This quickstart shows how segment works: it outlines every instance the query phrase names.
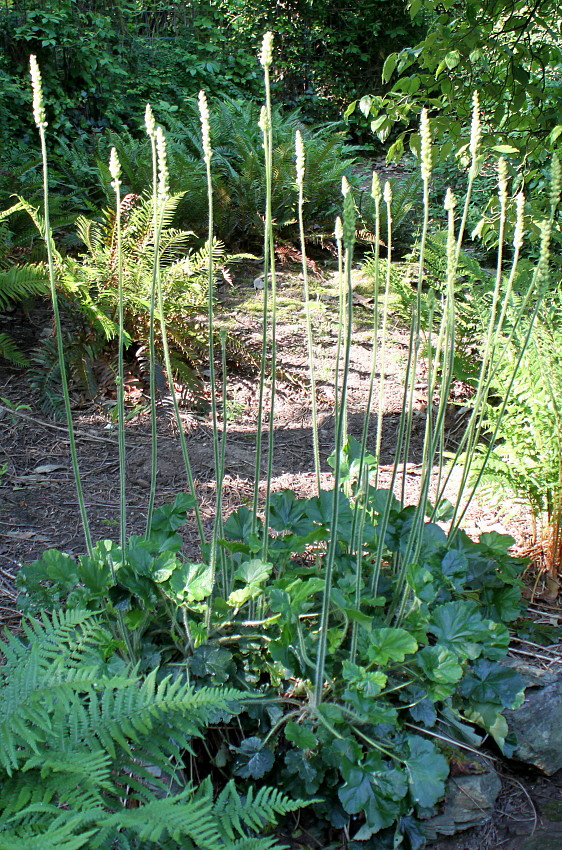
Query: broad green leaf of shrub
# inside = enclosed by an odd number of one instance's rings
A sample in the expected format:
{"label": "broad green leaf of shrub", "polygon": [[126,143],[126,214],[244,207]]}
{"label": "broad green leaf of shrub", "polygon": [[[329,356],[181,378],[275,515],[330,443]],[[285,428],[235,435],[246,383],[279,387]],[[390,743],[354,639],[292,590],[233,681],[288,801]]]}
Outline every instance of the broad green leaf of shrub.
{"label": "broad green leaf of shrub", "polygon": [[[385,763],[377,755],[371,754],[359,765],[344,761],[341,770],[345,783],[338,791],[339,798],[345,810],[351,814],[364,813],[366,818],[366,829],[362,827],[361,836],[367,838],[384,828],[390,826],[401,812],[400,803],[407,794],[408,784],[405,774],[400,770]],[[359,833],[354,837],[359,839]]]}
{"label": "broad green leaf of shrub", "polygon": [[257,737],[251,737],[244,740],[239,747],[233,748],[237,754],[233,770],[234,774],[247,779],[259,779],[265,775],[273,766],[275,760],[273,752],[268,748],[263,746],[263,741]]}
{"label": "broad green leaf of shrub", "polygon": [[201,601],[207,598],[213,590],[213,576],[211,567],[206,563],[179,563],[167,581],[163,582],[161,586],[165,594],[177,604],[182,604]]}
{"label": "broad green leaf of shrub", "polygon": [[243,562],[235,572],[235,579],[245,582],[245,587],[235,590],[229,596],[228,601],[229,605],[240,606],[250,599],[257,598],[263,591],[263,584],[267,581],[271,574],[273,568],[273,564],[261,561],[260,559],[253,559],[248,561]]}
{"label": "broad green leaf of shrub", "polygon": [[233,665],[231,652],[223,647],[210,644],[204,644],[196,649],[194,653],[189,660],[189,665],[193,674],[199,678],[210,677],[214,684],[223,683],[227,681],[232,671]]}
{"label": "broad green leaf of shrub", "polygon": [[423,808],[432,808],[445,793],[445,780],[450,772],[447,761],[431,741],[417,736],[408,736],[409,756],[405,763],[411,795],[414,801]]}
{"label": "broad green leaf of shrub", "polygon": [[[253,514],[247,507],[243,506],[232,512],[226,521],[224,527],[224,532],[226,537],[231,540],[247,542],[252,531],[253,519]],[[259,533],[261,529],[261,521],[258,520],[256,527]]]}
{"label": "broad green leaf of shrub", "polygon": [[424,676],[431,681],[440,684],[452,684],[457,682],[461,679],[463,672],[458,656],[453,650],[446,646],[439,644],[437,645],[424,647],[415,655],[415,661],[421,670]]}
{"label": "broad green leaf of shrub", "polygon": [[174,538],[179,537],[173,533],[186,522],[186,515],[188,510],[194,507],[195,503],[194,497],[190,494],[182,493],[178,493],[172,505],[163,505],[157,508],[154,512],[149,532],[148,538],[153,545],[161,550],[170,548],[167,542],[170,537]]}
{"label": "broad green leaf of shrub", "polygon": [[492,736],[502,751],[504,750],[508,733],[508,724],[501,712],[501,707],[494,703],[481,703],[475,702],[463,707],[463,711],[467,719],[483,729]]}
{"label": "broad green leaf of shrub", "polygon": [[365,697],[360,690],[352,686],[345,688],[343,694],[343,698],[350,703],[353,709],[354,715],[364,723],[371,724],[381,724],[396,725],[398,718],[397,709],[383,698],[377,699],[370,697]]}
{"label": "broad green leaf of shrub", "polygon": [[309,727],[291,720],[285,725],[285,737],[299,748],[304,750],[308,749],[312,749],[316,747],[318,740],[316,736]]}
{"label": "broad green leaf of shrub", "polygon": [[486,616],[503,623],[510,622],[516,619],[521,615],[522,609],[522,597],[520,588],[513,585],[505,585],[498,588],[491,587],[483,589],[480,596],[480,601]]}
{"label": "broad green leaf of shrub", "polygon": [[[71,591],[79,580],[76,561],[69,555],[53,548],[45,551],[41,557],[29,564],[23,565],[19,571],[16,580],[16,586],[34,601],[47,605],[51,594],[51,588],[45,586],[41,583],[47,581],[56,583],[56,593],[58,597]],[[20,603],[25,605],[25,601],[20,598]]]}
{"label": "broad green leaf of shrub", "polygon": [[479,703],[495,703],[506,708],[516,708],[523,702],[525,685],[524,681],[520,674],[510,668],[491,660],[483,658],[475,662],[470,671],[466,673],[458,689],[460,695]]}
{"label": "broad green leaf of shrub", "polygon": [[465,582],[468,568],[468,559],[464,553],[452,549],[447,551],[441,563],[442,574],[449,580],[456,591],[461,591]]}
{"label": "broad green leaf of shrub", "polygon": [[306,753],[301,749],[293,750],[288,751],[284,758],[285,764],[289,773],[298,775],[304,782],[307,793],[313,794],[319,789],[323,776],[311,762]]}
{"label": "broad green leaf of shrub", "polygon": [[292,491],[284,490],[272,495],[270,501],[270,517],[269,521],[270,527],[278,531],[289,531],[298,536],[303,537],[309,534],[313,529],[313,522],[307,514],[307,500],[297,499]]}
{"label": "broad green leaf of shrub", "polygon": [[[367,453],[363,454],[361,443],[354,437],[350,435],[341,449],[340,454],[340,479],[342,483],[349,481],[355,481],[358,479],[361,469],[363,469],[363,474],[370,469],[376,466],[376,458],[372,455]],[[335,469],[335,450],[327,459],[328,464]]]}
{"label": "broad green leaf of shrub", "polygon": [[461,659],[465,658],[476,659],[481,653],[484,645],[489,638],[489,631],[487,623],[483,621],[475,602],[461,600],[446,603],[438,607],[433,614],[428,629],[439,641],[453,649]]}
{"label": "broad green leaf of shrub", "polygon": [[404,661],[406,655],[416,652],[418,646],[417,642],[409,632],[401,628],[380,628],[372,630],[369,636],[370,644],[367,650],[368,657],[370,662],[385,665],[390,661]]}
{"label": "broad green leaf of shrub", "polygon": [[[327,528],[331,528],[333,505],[335,494],[335,490],[322,490],[319,496],[309,500],[307,510],[309,518],[320,525]],[[353,513],[348,499],[343,492],[338,491],[337,495],[338,505],[338,537],[345,540],[349,537],[353,517]]]}
{"label": "broad green leaf of shrub", "polygon": [[385,686],[387,681],[387,676],[381,671],[370,671],[347,660],[342,664],[342,675],[344,680],[348,686],[353,687],[363,696],[368,698],[377,696]]}

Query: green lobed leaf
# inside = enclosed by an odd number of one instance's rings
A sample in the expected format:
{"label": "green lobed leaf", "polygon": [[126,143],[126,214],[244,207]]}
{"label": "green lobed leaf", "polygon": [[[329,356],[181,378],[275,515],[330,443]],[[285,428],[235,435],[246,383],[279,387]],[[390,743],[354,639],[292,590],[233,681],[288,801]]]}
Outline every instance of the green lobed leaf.
{"label": "green lobed leaf", "polygon": [[524,696],[525,682],[519,673],[495,661],[482,658],[474,663],[471,670],[464,677],[458,689],[459,694],[480,703],[495,703],[505,708],[516,708],[523,702]]}
{"label": "green lobed leaf", "polygon": [[385,665],[390,661],[404,661],[406,656],[417,651],[418,643],[409,632],[404,629],[387,627],[383,628],[373,629],[369,636],[370,645],[367,650],[368,657],[370,662]]}
{"label": "green lobed leaf", "polygon": [[445,780],[449,773],[449,767],[446,759],[437,749],[433,742],[419,736],[408,736],[409,756],[405,763],[412,799],[422,808],[432,808],[445,793]]}
{"label": "green lobed leaf", "polygon": [[234,774],[243,778],[259,779],[265,775],[273,766],[275,760],[273,752],[268,748],[263,746],[263,741],[257,737],[251,737],[242,741],[240,747],[233,748],[237,755],[233,770]]}
{"label": "green lobed leaf", "polygon": [[489,631],[487,623],[482,619],[476,603],[472,601],[459,600],[446,603],[438,607],[433,614],[428,629],[439,641],[454,650],[460,658],[468,658],[475,659],[481,654],[483,647],[489,638]]}
{"label": "green lobed leaf", "polygon": [[316,747],[318,740],[316,736],[310,728],[302,724],[291,720],[285,725],[285,737],[299,748],[304,750],[308,749],[312,749]]}

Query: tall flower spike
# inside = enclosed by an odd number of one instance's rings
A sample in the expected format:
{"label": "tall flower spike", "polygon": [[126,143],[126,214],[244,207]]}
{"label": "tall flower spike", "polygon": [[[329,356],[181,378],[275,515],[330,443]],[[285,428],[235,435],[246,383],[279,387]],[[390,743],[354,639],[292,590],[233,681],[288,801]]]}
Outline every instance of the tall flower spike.
{"label": "tall flower spike", "polygon": [[336,218],[334,234],[337,242],[341,242],[343,238],[343,226],[341,218],[339,216]]}
{"label": "tall flower spike", "polygon": [[555,153],[552,158],[551,173],[550,198],[551,215],[552,218],[560,200],[561,182],[562,178],[560,161]]}
{"label": "tall flower spike", "polygon": [[263,134],[267,133],[268,127],[267,109],[265,105],[262,105],[260,112],[260,116],[258,124]]}
{"label": "tall flower spike", "polygon": [[33,114],[36,125],[39,129],[47,127],[46,117],[43,100],[42,83],[40,70],[35,55],[30,55],[30,70],[33,98]]}
{"label": "tall flower spike", "polygon": [[301,132],[297,129],[295,137],[296,163],[296,173],[298,185],[302,187],[304,182],[305,168],[305,156],[304,145]]}
{"label": "tall flower spike", "polygon": [[117,152],[115,147],[112,147],[110,153],[109,168],[110,174],[112,178],[112,187],[116,190],[119,185],[121,185],[120,174],[121,176],[121,168]]}
{"label": "tall flower spike", "polygon": [[347,189],[344,193],[343,212],[343,230],[344,242],[346,249],[350,250],[352,248],[355,238],[355,208],[352,194],[348,183],[345,177],[343,178]]}
{"label": "tall flower spike", "polygon": [[421,149],[421,174],[424,182],[429,182],[432,166],[431,133],[429,120],[426,108],[422,108],[420,127]]}
{"label": "tall flower spike", "polygon": [[501,206],[505,208],[507,201],[507,165],[506,160],[501,156],[498,162],[498,194]]}
{"label": "tall flower spike", "polygon": [[519,192],[516,199],[516,223],[514,231],[513,245],[515,249],[521,249],[523,245],[524,227],[524,213],[525,197],[523,193]]}
{"label": "tall flower spike", "polygon": [[158,200],[163,204],[169,196],[169,174],[167,165],[166,144],[166,139],[162,127],[158,126],[156,130],[156,139],[158,170]]}
{"label": "tall flower spike", "polygon": [[547,283],[549,279],[549,262],[551,231],[551,223],[545,218],[540,224],[541,235],[540,242],[540,252],[537,267],[539,285],[543,285]]}
{"label": "tall flower spike", "polygon": [[210,125],[208,105],[205,92],[200,90],[198,100],[202,131],[202,143],[204,156],[206,164],[210,163],[212,152],[210,137]]}
{"label": "tall flower spike", "polygon": [[388,207],[390,207],[392,200],[392,190],[390,182],[386,181],[384,186],[383,195],[384,200]]}
{"label": "tall flower spike", "polygon": [[454,210],[456,205],[456,198],[452,191],[450,187],[449,187],[446,192],[444,203],[444,209],[449,212]]}
{"label": "tall flower spike", "polygon": [[263,67],[267,69],[271,66],[272,62],[273,44],[273,34],[270,32],[265,32],[263,39],[260,57],[260,62]]}
{"label": "tall flower spike", "polygon": [[456,242],[454,236],[454,212],[456,205],[456,198],[449,186],[447,190],[444,202],[444,207],[448,214],[449,228],[448,226],[447,249],[447,262],[448,274],[454,267],[454,263],[456,251]]}
{"label": "tall flower spike", "polygon": [[345,198],[348,194],[350,190],[350,186],[347,177],[344,176],[342,179],[342,194]]}
{"label": "tall flower spike", "polygon": [[155,138],[156,128],[154,115],[150,104],[147,103],[145,111],[145,126],[147,134],[150,138]]}
{"label": "tall flower spike", "polygon": [[371,193],[371,197],[379,204],[382,197],[382,192],[381,187],[380,180],[377,173],[373,170]]}
{"label": "tall flower spike", "polygon": [[475,167],[476,160],[480,144],[481,138],[480,106],[479,101],[479,96],[477,90],[473,94],[473,104],[471,128],[470,144],[469,148],[471,156],[472,163],[471,167]]}

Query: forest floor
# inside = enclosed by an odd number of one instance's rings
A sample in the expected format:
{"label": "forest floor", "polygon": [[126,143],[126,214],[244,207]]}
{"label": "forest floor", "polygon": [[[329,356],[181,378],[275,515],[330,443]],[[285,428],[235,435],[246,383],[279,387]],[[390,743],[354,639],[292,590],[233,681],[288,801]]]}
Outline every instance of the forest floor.
{"label": "forest floor", "polygon": [[[0,370],[0,506],[0,623],[17,626],[15,578],[19,565],[37,559],[45,549],[56,548],[78,555],[85,550],[70,463],[68,432],[64,424],[41,413],[21,373],[4,368]],[[302,294],[298,265],[279,268],[278,376],[274,423],[264,417],[263,454],[260,488],[265,491],[268,426],[274,427],[273,491],[289,488],[301,497],[315,493],[312,445],[312,426]],[[100,405],[84,399],[74,392],[75,427],[82,482],[93,539],[118,538],[119,470],[116,429]],[[225,514],[252,500],[258,403],[257,378],[250,368],[229,368],[226,405],[227,429],[224,505]],[[318,414],[323,487],[330,487],[331,470],[326,461],[334,443],[334,370],[337,341],[337,284],[334,272],[323,270],[320,275],[311,275]],[[559,784],[530,775],[526,778],[506,775],[505,792],[494,820],[480,831],[434,845],[445,850],[504,847],[515,850],[519,847],[506,825],[513,819],[532,828],[545,786],[557,801],[561,799]],[[260,357],[262,290],[253,287],[260,270],[256,263],[234,271],[234,284],[220,287],[216,324],[223,324],[242,352],[253,352],[252,363]],[[358,270],[353,273],[356,296],[348,394],[349,431],[360,440],[372,361],[372,305],[369,299],[369,284]],[[128,534],[144,532],[150,477],[150,425],[145,397],[137,397],[145,410],[131,419],[126,427]],[[389,486],[402,398],[402,382],[408,344],[408,332],[393,320],[387,347],[383,400],[383,430],[379,487]],[[210,414],[197,414],[186,408],[182,415],[189,455],[204,524],[210,530],[215,510],[215,485]],[[187,484],[176,426],[164,411],[159,419],[157,503],[170,502]],[[529,514],[512,506],[502,513],[475,500],[464,518],[464,528],[474,538],[491,529],[512,534],[519,552],[532,542]],[[423,364],[420,360],[412,440],[403,484],[408,504],[415,502],[419,488],[426,403]],[[13,334],[17,341],[28,344],[48,330],[50,319],[45,307],[37,304],[24,324],[13,323]],[[541,591],[549,592],[539,575],[534,602],[538,620],[556,625],[562,623],[562,606]],[[447,424],[451,447],[463,422],[458,406],[452,404]],[[183,529],[186,550],[196,555],[198,536],[193,522]],[[376,416],[369,424],[369,445],[374,443]],[[268,410],[269,389],[264,400]]]}

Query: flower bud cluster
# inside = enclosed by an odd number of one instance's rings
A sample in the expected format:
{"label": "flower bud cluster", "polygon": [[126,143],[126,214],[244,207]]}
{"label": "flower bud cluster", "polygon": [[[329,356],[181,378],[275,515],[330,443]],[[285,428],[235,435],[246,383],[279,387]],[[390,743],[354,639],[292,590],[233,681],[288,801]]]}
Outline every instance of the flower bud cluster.
{"label": "flower bud cluster", "polygon": [[298,185],[302,187],[304,182],[305,168],[305,156],[304,145],[301,132],[297,129],[295,137],[296,163],[296,173]]}
{"label": "flower bud cluster", "polygon": [[47,127],[46,115],[44,107],[41,75],[35,55],[30,55],[30,70],[33,98],[33,114],[36,125],[39,129],[43,129]]}
{"label": "flower bud cluster", "polygon": [[267,69],[271,66],[272,62],[273,42],[273,34],[270,32],[266,32],[263,39],[260,57],[260,62],[263,67]]}
{"label": "flower bud cluster", "polygon": [[169,198],[169,174],[167,164],[166,139],[162,127],[158,126],[156,130],[156,143],[157,153],[158,175],[158,199],[160,203],[164,203]]}
{"label": "flower bud cluster", "polygon": [[420,127],[421,149],[421,173],[424,183],[428,183],[431,175],[432,163],[431,136],[429,120],[427,110],[423,107],[421,115]]}
{"label": "flower bud cluster", "polygon": [[121,173],[121,168],[117,152],[115,147],[112,147],[110,153],[109,170],[112,180],[111,185],[116,192],[121,183],[120,177]]}
{"label": "flower bud cluster", "polygon": [[198,100],[201,124],[202,128],[202,143],[205,162],[209,164],[211,159],[212,153],[210,138],[210,125],[208,105],[205,92],[200,90]]}

